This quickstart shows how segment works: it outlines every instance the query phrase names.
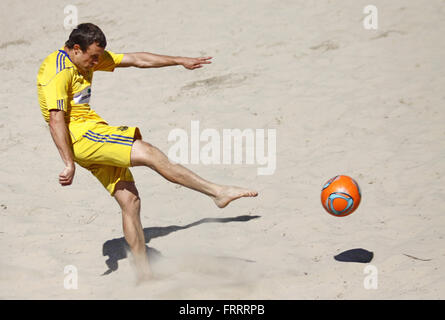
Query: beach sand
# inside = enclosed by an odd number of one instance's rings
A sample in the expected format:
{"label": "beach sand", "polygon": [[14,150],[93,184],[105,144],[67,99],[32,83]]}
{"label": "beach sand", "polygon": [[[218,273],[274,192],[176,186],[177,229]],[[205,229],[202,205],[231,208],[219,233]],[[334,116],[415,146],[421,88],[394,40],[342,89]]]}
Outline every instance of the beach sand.
{"label": "beach sand", "polygon": [[[190,132],[191,121],[199,121],[200,129],[276,129],[276,169],[272,175],[258,175],[259,164],[191,164],[185,165],[209,181],[253,188],[260,192],[257,198],[241,199],[220,210],[204,195],[171,183],[149,169],[140,167],[132,169],[142,201],[142,220],[155,279],[138,285],[124,242],[120,209],[116,202],[89,172],[78,166],[73,185],[61,188],[57,179],[64,166],[39,110],[35,75],[45,56],[62,46],[71,31],[64,28],[65,3],[58,1],[4,1],[0,21],[3,32],[1,41],[0,158],[0,299],[445,299],[445,199],[444,195],[445,155],[445,41],[445,0],[411,1],[372,1],[378,9],[378,30],[366,30],[363,25],[365,1],[233,1],[131,1],[131,5],[115,0],[103,4],[84,1],[70,1],[78,9],[79,21],[96,23],[107,35],[107,49],[116,52],[146,51],[159,54],[196,57],[213,56],[212,63],[192,72],[179,66],[156,69],[121,68],[111,73],[95,72],[91,107],[112,125],[139,126],[144,139],[167,153],[173,143],[167,137],[176,128]],[[326,214],[319,200],[322,183],[339,174],[351,175],[360,185],[363,197],[358,210],[343,219]],[[370,264],[338,262],[332,257],[355,247],[375,253]],[[77,269],[77,289],[65,289],[64,282],[71,273],[63,273],[67,265]],[[374,266],[378,288],[366,288],[368,265]]]}

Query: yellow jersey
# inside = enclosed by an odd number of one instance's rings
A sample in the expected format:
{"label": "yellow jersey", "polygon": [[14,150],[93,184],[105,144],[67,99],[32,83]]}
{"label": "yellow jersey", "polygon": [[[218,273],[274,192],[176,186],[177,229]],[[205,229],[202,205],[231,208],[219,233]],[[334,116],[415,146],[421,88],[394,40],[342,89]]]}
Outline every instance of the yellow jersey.
{"label": "yellow jersey", "polygon": [[68,55],[62,48],[52,53],[43,61],[38,72],[37,78],[38,98],[42,114],[46,122],[49,122],[49,110],[61,110],[65,111],[65,123],[81,121],[90,121],[98,123],[106,123],[89,105],[90,98],[92,93],[91,89],[94,71],[114,71],[115,67],[120,64],[124,54],[116,54],[110,51],[105,50],[103,55],[99,58],[99,63],[85,75],[81,74]]}

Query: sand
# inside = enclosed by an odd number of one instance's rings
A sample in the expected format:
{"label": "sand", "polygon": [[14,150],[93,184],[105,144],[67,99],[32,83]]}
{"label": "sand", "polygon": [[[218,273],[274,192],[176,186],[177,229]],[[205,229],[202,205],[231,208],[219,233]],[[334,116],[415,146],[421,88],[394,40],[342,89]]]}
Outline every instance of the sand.
{"label": "sand", "polygon": [[[36,74],[42,59],[62,45],[71,31],[64,29],[64,3],[59,1],[5,1],[1,16],[0,70],[3,87],[0,93],[0,217],[0,299],[445,299],[445,199],[444,195],[445,155],[445,67],[444,58],[445,1],[373,1],[379,12],[378,30],[366,30],[363,25],[365,1],[174,1],[109,1],[107,6],[86,1],[70,1],[78,8],[79,22],[91,22],[100,26],[107,36],[109,50],[116,52],[144,51],[175,56],[213,56],[213,63],[193,72],[180,66],[156,69],[118,69],[113,73],[95,73],[91,107],[111,124],[138,126],[145,140],[167,152],[173,143],[167,137],[175,127],[190,132],[191,121],[199,121],[201,129],[276,129],[276,169],[272,175],[258,175],[257,164],[190,164],[186,166],[210,181],[254,188],[261,194],[256,198],[237,200],[224,209],[217,208],[206,196],[168,182],[148,168],[132,168],[142,200],[142,220],[155,279],[137,286],[131,262],[126,253],[119,206],[89,172],[78,166],[73,185],[61,188],[57,180],[63,164],[39,110],[36,91]],[[338,174],[347,174],[359,182],[363,196],[359,209],[347,218],[335,218],[324,211],[319,200],[322,183]],[[336,254],[356,247],[374,252],[371,263],[349,263],[333,260]],[[64,286],[74,273],[63,273],[67,265],[77,270],[77,290]],[[372,279],[378,288],[366,286],[369,267],[377,272]]]}

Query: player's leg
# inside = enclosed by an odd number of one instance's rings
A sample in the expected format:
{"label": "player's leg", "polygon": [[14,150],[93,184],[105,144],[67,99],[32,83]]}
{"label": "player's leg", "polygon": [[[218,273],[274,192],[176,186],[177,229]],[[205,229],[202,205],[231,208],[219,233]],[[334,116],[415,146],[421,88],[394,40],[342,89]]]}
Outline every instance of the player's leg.
{"label": "player's leg", "polygon": [[141,222],[140,215],[141,202],[139,196],[138,191],[134,183],[135,182],[123,181],[119,181],[116,185],[114,195],[122,210],[122,218],[124,235],[133,255],[138,280],[143,280],[150,277],[150,272],[145,244],[145,239]]}
{"label": "player's leg", "polygon": [[233,200],[243,197],[254,197],[258,194],[256,191],[233,186],[229,186],[219,185],[205,180],[193,172],[181,165],[170,162],[167,156],[156,147],[139,139],[134,141],[131,152],[131,166],[146,166],[151,168],[156,171],[169,181],[176,183],[205,194],[212,198],[218,207],[222,208],[226,206]]}

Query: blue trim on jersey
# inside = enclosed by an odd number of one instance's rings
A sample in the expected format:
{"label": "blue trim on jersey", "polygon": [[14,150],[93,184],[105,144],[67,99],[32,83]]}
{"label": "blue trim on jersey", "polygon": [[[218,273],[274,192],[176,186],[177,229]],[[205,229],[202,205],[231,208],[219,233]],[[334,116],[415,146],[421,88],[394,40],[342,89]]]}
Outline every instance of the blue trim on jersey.
{"label": "blue trim on jersey", "polygon": [[59,52],[63,53],[66,57],[68,57],[69,60],[73,63],[70,58],[66,51],[59,49]]}
{"label": "blue trim on jersey", "polygon": [[56,74],[65,69],[66,69],[66,58],[67,58],[72,62],[67,53],[63,50],[57,50],[59,51],[56,58]]}
{"label": "blue trim on jersey", "polygon": [[62,65],[62,60],[63,56],[62,53],[59,57],[59,72],[63,70]]}
{"label": "blue trim on jersey", "polygon": [[58,73],[59,69],[59,63],[58,65],[60,53],[58,53],[56,60],[56,73]]}
{"label": "blue trim on jersey", "polygon": [[57,109],[64,111],[63,110],[64,105],[64,101],[63,99],[59,99],[58,101],[57,99]]}

